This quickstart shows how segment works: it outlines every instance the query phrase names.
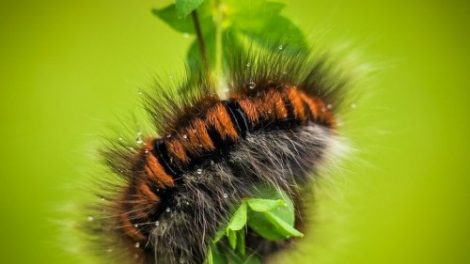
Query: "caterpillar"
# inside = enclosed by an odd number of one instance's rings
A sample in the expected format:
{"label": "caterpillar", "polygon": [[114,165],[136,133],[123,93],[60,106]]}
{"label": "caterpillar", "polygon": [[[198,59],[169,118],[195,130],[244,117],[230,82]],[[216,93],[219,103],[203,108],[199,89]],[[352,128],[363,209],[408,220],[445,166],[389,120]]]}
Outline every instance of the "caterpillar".
{"label": "caterpillar", "polygon": [[[116,177],[116,181],[107,185],[112,187],[100,193],[101,203],[92,205],[91,218],[87,227],[88,232],[95,243],[93,249],[106,257],[107,262],[154,264],[159,263],[203,263],[206,257],[208,243],[219,227],[228,221],[231,211],[243,198],[252,196],[256,191],[257,186],[266,185],[283,191],[295,201],[302,200],[301,193],[317,174],[318,170],[338,140],[338,118],[348,82],[346,77],[335,70],[327,56],[306,56],[301,52],[284,50],[248,52],[233,50],[231,58],[226,64],[228,74],[225,80],[227,91],[225,96],[217,95],[218,88],[209,78],[189,79],[178,86],[178,91],[185,91],[180,95],[161,83],[146,95],[145,107],[150,116],[156,132],[152,135],[138,140],[138,145],[130,148],[128,144],[113,140],[102,154],[106,164]],[[253,238],[247,240],[247,247],[263,260],[282,248],[284,242],[266,241],[251,233]],[[301,225],[304,212],[297,203],[296,208],[296,226]]]}

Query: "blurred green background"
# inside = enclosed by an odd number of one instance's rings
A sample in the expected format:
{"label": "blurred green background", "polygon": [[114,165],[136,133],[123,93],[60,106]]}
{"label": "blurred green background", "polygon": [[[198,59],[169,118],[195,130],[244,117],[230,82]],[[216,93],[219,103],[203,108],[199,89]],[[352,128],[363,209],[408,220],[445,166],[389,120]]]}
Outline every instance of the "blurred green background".
{"label": "blurred green background", "polygon": [[[470,28],[470,9],[467,1],[382,1],[299,0],[287,2],[286,13],[314,40],[319,36],[325,45],[352,42],[380,69],[376,82],[352,111],[348,135],[360,151],[354,159],[346,162],[334,185],[325,182],[326,191],[319,193],[316,209],[318,215],[313,232],[301,245],[298,253],[284,260],[293,263],[470,263],[470,197],[468,121],[469,110]],[[13,1],[3,0],[0,4],[0,150],[0,263],[88,263],[81,257],[69,253],[74,243],[67,243],[60,226],[65,223],[63,209],[71,199],[76,184],[87,180],[96,159],[91,153],[99,144],[99,138],[105,127],[137,109],[137,91],[150,85],[154,73],[169,72],[182,66],[190,39],[174,31],[150,14],[151,7],[163,7],[168,1],[147,0],[133,1],[116,0],[110,1]]]}

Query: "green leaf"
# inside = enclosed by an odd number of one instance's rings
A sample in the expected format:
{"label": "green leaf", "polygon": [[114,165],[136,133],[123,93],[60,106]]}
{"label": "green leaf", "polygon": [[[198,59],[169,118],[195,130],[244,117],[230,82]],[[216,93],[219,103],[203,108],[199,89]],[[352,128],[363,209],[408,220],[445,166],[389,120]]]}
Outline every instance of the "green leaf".
{"label": "green leaf", "polygon": [[203,2],[205,0],[175,0],[176,11],[178,18],[183,18],[190,14],[193,10],[197,9]]}
{"label": "green leaf", "polygon": [[192,23],[192,19],[189,17],[182,18],[178,18],[176,9],[175,4],[172,4],[168,6],[161,9],[153,9],[152,12],[153,14],[168,24],[170,27],[179,32],[186,33],[194,34],[195,33],[194,26]]}
{"label": "green leaf", "polygon": [[286,237],[279,232],[278,232],[275,226],[263,213],[255,212],[251,212],[249,216],[248,226],[252,229],[258,234],[264,238],[271,241],[282,240]]}
{"label": "green leaf", "polygon": [[276,2],[266,1],[238,0],[225,0],[224,2],[228,7],[227,16],[226,20],[229,21],[230,26],[237,34],[246,38],[249,43],[255,42],[262,47],[267,48],[289,46],[289,50],[302,51],[307,51],[307,42],[301,30],[288,18],[280,13],[286,4]]}
{"label": "green leaf", "polygon": [[268,187],[259,188],[257,197],[260,197],[279,200],[283,201],[284,206],[278,206],[269,211],[262,212],[250,211],[248,218],[248,224],[253,230],[266,239],[271,240],[282,240],[291,237],[298,237],[303,235],[299,231],[294,228],[295,218],[295,211],[293,203],[288,195],[275,189]]}
{"label": "green leaf", "polygon": [[214,243],[216,243],[220,241],[224,236],[225,235],[225,231],[224,230],[221,230],[217,231],[213,240]]}
{"label": "green leaf", "polygon": [[239,230],[241,231],[237,232],[238,236],[237,241],[237,251],[243,256],[245,256],[246,252],[245,235],[245,230]]}
{"label": "green leaf", "polygon": [[227,227],[227,230],[237,231],[242,229],[245,225],[247,221],[247,206],[245,202],[242,202],[239,207],[235,212],[232,217]]}
{"label": "green leaf", "polygon": [[237,236],[236,231],[235,231],[228,229],[226,230],[228,231],[226,231],[229,242],[230,245],[232,249],[235,249],[237,244]]}
{"label": "green leaf", "polygon": [[207,264],[225,264],[226,262],[225,258],[223,254],[217,245],[216,245],[212,243],[209,246],[207,256],[205,262]]}
{"label": "green leaf", "polygon": [[303,237],[303,234],[293,227],[293,226],[274,214],[269,212],[264,213],[264,214],[271,223],[275,225],[277,231],[286,238],[295,237]]}
{"label": "green leaf", "polygon": [[247,199],[246,202],[250,208],[251,209],[258,212],[265,212],[270,211],[276,208],[281,206],[285,206],[285,204],[283,200],[279,199],[275,200],[270,199],[250,198],[252,199]]}

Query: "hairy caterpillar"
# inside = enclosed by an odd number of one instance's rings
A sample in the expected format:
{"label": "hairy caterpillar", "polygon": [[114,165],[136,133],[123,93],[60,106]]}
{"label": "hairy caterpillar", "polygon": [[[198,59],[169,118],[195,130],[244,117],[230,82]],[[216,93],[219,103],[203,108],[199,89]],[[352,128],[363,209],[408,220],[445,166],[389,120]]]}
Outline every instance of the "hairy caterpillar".
{"label": "hairy caterpillar", "polygon": [[[125,144],[114,141],[104,153],[109,168],[118,175],[120,183],[103,195],[102,203],[93,207],[93,219],[88,226],[88,230],[107,259],[128,259],[130,263],[203,263],[206,256],[208,243],[220,226],[226,223],[234,206],[245,197],[251,197],[258,186],[267,185],[285,192],[294,200],[301,200],[300,193],[309,183],[337,138],[337,116],[342,104],[344,89],[349,83],[343,75],[336,75],[329,60],[323,57],[306,58],[303,52],[289,51],[284,46],[283,50],[250,52],[234,51],[232,58],[227,64],[229,74],[226,80],[228,95],[222,98],[217,93],[217,87],[205,78],[185,82],[179,89],[186,92],[178,97],[163,86],[157,86],[153,95],[148,95],[146,106],[154,124],[157,133],[139,141],[140,145],[131,149]],[[246,245],[262,259],[281,248],[283,244],[263,240],[253,237]],[[299,207],[296,213],[296,221],[301,222],[303,212]]]}

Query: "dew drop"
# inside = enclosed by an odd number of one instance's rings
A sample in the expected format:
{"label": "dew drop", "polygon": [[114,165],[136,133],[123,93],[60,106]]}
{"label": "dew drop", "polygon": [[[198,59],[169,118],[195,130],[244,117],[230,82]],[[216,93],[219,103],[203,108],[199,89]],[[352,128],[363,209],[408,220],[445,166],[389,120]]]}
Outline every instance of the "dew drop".
{"label": "dew drop", "polygon": [[351,103],[351,108],[353,108],[353,109],[357,107],[357,106],[354,102],[352,105]]}
{"label": "dew drop", "polygon": [[200,168],[196,170],[197,175],[198,174],[202,174],[202,168],[201,170]]}
{"label": "dew drop", "polygon": [[94,217],[93,216],[89,216],[88,215],[87,220],[90,222],[94,221]]}
{"label": "dew drop", "polygon": [[250,89],[254,89],[256,87],[256,83],[254,81],[250,81],[249,83],[249,87]]}
{"label": "dew drop", "polygon": [[113,249],[112,248],[108,248],[106,251],[109,253],[113,251]]}
{"label": "dew drop", "polygon": [[248,62],[246,65],[247,68],[250,68],[251,67],[251,63]]}
{"label": "dew drop", "polygon": [[158,220],[155,222],[155,226],[157,226],[157,228],[160,224],[160,222]]}
{"label": "dew drop", "polygon": [[228,194],[226,193],[224,193],[223,196],[223,198],[226,198],[224,199],[228,198]]}
{"label": "dew drop", "polygon": [[283,50],[284,48],[284,46],[282,44],[278,46],[279,51],[280,50]]}
{"label": "dew drop", "polygon": [[118,138],[119,141],[123,141],[123,138],[121,137]]}
{"label": "dew drop", "polygon": [[134,248],[139,248],[140,246],[140,242],[136,242],[134,246],[136,247]]}
{"label": "dew drop", "polygon": [[186,33],[183,33],[183,38],[187,39],[190,38],[190,34]]}
{"label": "dew drop", "polygon": [[332,104],[327,104],[327,109],[331,110],[333,108]]}

